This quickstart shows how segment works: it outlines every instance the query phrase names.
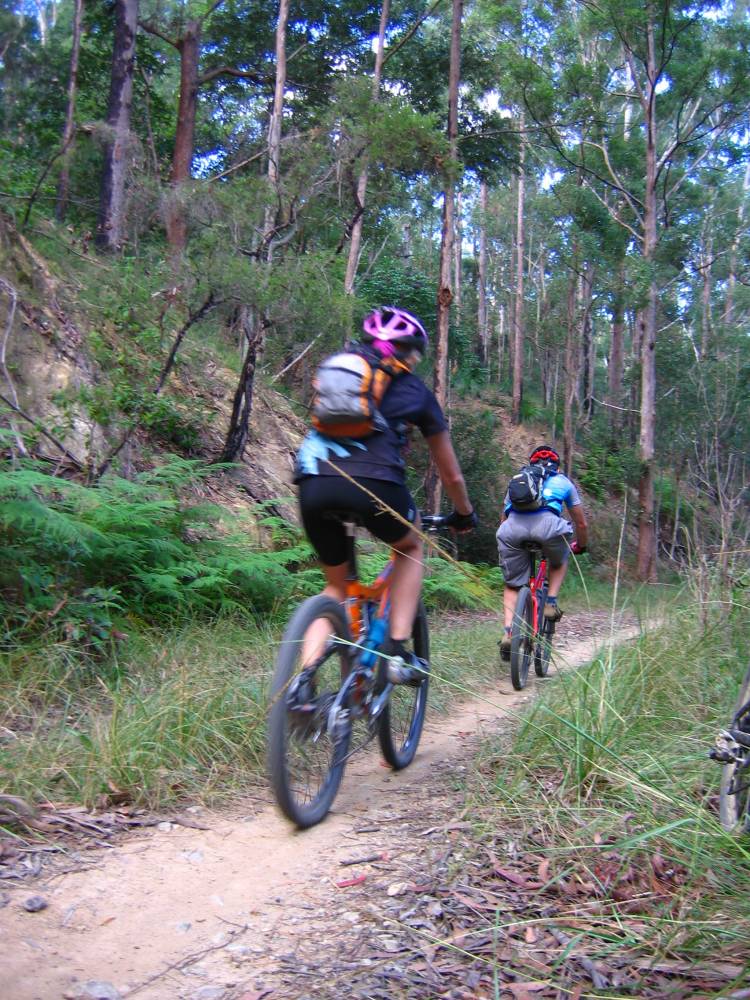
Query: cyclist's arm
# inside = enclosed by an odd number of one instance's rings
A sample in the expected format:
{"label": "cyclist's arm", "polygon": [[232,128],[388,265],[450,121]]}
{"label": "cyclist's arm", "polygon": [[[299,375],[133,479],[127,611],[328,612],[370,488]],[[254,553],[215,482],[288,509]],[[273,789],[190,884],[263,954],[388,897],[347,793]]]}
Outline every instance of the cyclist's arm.
{"label": "cyclist's arm", "polygon": [[468,496],[463,475],[452,445],[448,430],[427,437],[426,441],[433,459],[435,463],[444,489],[459,514],[467,515],[472,513],[473,508]]}
{"label": "cyclist's arm", "polygon": [[576,540],[579,546],[586,549],[588,545],[588,527],[582,504],[577,504],[569,508],[570,515],[576,530]]}

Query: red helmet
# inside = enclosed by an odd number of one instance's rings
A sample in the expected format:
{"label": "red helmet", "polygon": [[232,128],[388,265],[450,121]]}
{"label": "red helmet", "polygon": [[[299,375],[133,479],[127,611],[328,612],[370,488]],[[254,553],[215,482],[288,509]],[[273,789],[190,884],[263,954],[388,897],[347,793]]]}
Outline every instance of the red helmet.
{"label": "red helmet", "polygon": [[364,335],[363,340],[371,344],[382,354],[386,356],[395,354],[398,348],[412,348],[424,353],[428,342],[428,337],[420,321],[407,311],[393,307],[383,307],[374,311],[365,318],[363,325]]}
{"label": "red helmet", "polygon": [[560,457],[558,452],[549,446],[545,445],[541,445],[534,449],[529,456],[529,463],[534,464],[543,464],[547,466],[554,466],[559,467],[560,463]]}

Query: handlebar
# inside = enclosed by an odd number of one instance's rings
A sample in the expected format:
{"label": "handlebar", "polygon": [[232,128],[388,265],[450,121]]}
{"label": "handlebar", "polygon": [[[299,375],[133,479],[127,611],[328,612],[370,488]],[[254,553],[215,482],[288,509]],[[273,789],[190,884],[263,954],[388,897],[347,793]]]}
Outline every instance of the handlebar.
{"label": "handlebar", "polygon": [[448,519],[448,515],[432,515],[419,512],[423,529],[430,531],[436,531],[443,527]]}

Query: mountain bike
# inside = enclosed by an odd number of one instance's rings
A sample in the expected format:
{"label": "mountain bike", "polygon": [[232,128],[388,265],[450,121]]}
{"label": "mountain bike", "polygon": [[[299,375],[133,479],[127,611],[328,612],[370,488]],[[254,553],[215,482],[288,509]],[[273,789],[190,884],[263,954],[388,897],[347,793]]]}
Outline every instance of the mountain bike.
{"label": "mountain bike", "polygon": [[526,686],[531,659],[533,658],[536,676],[545,677],[549,667],[552,640],[555,629],[555,621],[544,617],[544,610],[548,589],[547,562],[542,557],[538,569],[535,573],[535,558],[543,553],[535,542],[527,542],[522,546],[528,550],[531,559],[529,583],[520,589],[511,628],[510,670],[513,687],[520,691]]}
{"label": "mountain bike", "polygon": [[[408,767],[415,755],[424,723],[429,683],[429,635],[425,609],[420,601],[412,632],[413,646],[416,657],[415,677],[407,683],[394,684],[389,678],[388,661],[376,652],[387,637],[390,606],[390,578],[395,558],[393,554],[372,585],[359,581],[356,548],[356,518],[342,515],[347,535],[347,585],[344,605],[323,594],[308,599],[296,610],[284,633],[271,686],[268,726],[268,769],[273,793],[283,813],[300,828],[312,827],[326,817],[339,788],[348,758],[377,736],[383,757],[395,771]],[[321,635],[321,620],[328,639],[319,655],[311,663],[303,664],[303,642],[313,629]],[[422,529],[436,534],[444,524],[446,517],[422,515]],[[356,724],[361,724],[362,734],[355,748],[351,747]]]}
{"label": "mountain bike", "polygon": [[741,686],[732,721],[728,729],[721,731],[716,741],[716,745],[710,752],[711,758],[723,765],[719,804],[720,820],[725,830],[741,833],[750,833],[750,668],[748,668]]}

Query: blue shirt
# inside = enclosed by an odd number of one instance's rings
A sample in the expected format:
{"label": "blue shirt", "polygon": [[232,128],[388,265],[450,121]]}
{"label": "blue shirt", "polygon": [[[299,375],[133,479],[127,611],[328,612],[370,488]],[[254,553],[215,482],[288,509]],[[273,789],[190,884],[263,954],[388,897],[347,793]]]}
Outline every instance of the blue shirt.
{"label": "blue shirt", "polygon": [[569,508],[580,504],[581,502],[577,489],[571,480],[563,474],[559,472],[547,477],[544,481],[542,493],[542,507],[536,510],[528,511],[518,511],[513,509],[506,492],[504,511],[506,515],[511,511],[515,514],[536,514],[543,510],[551,510],[561,516],[564,503]]}

